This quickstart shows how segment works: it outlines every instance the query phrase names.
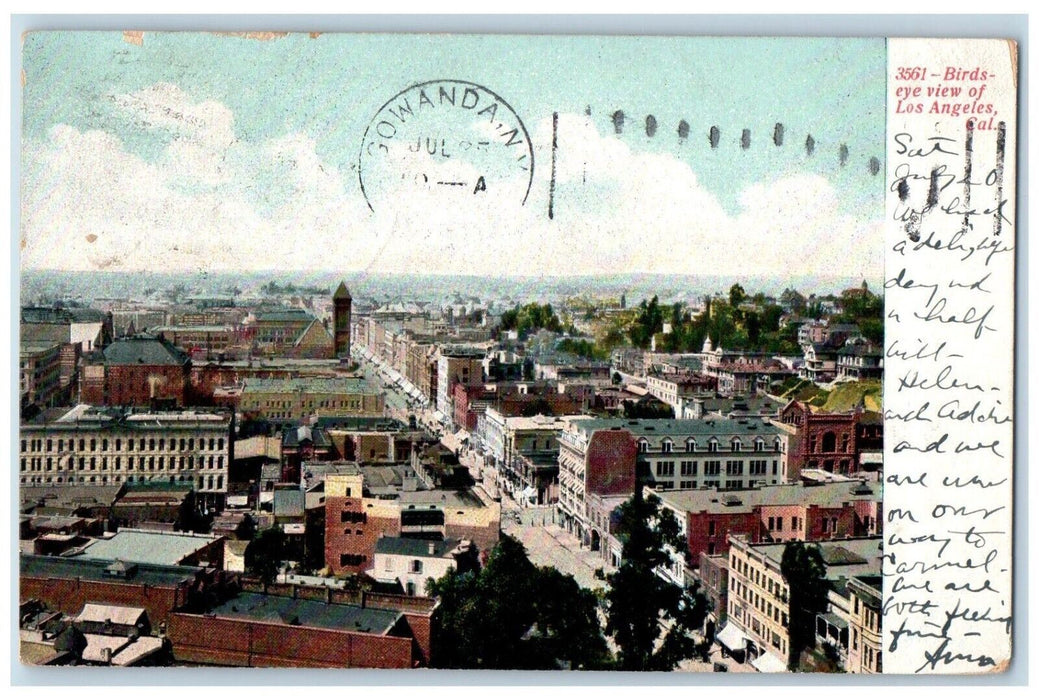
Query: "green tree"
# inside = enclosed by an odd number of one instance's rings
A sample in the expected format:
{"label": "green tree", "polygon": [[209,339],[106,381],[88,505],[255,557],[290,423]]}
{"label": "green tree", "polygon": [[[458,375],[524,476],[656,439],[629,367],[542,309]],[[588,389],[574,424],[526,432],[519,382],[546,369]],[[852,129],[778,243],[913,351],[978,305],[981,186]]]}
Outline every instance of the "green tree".
{"label": "green tree", "polygon": [[276,526],[260,531],[247,547],[245,553],[245,567],[253,575],[261,579],[265,584],[269,584],[275,580],[285,556],[286,546],[286,538],[280,526]]}
{"label": "green tree", "polygon": [[731,285],[729,292],[729,303],[732,308],[735,309],[739,307],[747,297],[747,295],[743,287],[738,283]]}
{"label": "green tree", "polygon": [[253,539],[256,534],[257,530],[256,522],[250,513],[245,513],[242,519],[236,527],[234,533],[236,540],[249,541]]}
{"label": "green tree", "polygon": [[702,626],[708,611],[707,599],[697,587],[685,589],[667,581],[655,573],[656,568],[671,566],[667,548],[684,552],[687,544],[682,540],[678,523],[669,510],[661,509],[658,497],[643,498],[639,488],[632,499],[621,505],[617,536],[623,541],[621,568],[608,576],[610,588],[607,594],[607,633],[611,635],[619,648],[619,669],[634,671],[658,671],[673,670],[679,662],[703,651],[703,643],[698,644],[691,634]]}
{"label": "green tree", "polygon": [[595,595],[577,585],[571,576],[564,576],[554,569],[538,567],[530,562],[521,543],[504,534],[481,571],[452,572],[430,583],[431,594],[438,598],[437,621],[433,628],[435,656],[433,666],[444,668],[520,669],[603,668],[609,663],[608,650],[597,621]]}
{"label": "green tree", "polygon": [[813,647],[815,638],[815,619],[817,614],[825,612],[829,587],[826,577],[826,566],[818,545],[807,545],[799,540],[786,544],[781,561],[781,572],[788,586],[790,611],[789,630],[790,637],[788,667],[792,671],[797,669],[802,651]]}

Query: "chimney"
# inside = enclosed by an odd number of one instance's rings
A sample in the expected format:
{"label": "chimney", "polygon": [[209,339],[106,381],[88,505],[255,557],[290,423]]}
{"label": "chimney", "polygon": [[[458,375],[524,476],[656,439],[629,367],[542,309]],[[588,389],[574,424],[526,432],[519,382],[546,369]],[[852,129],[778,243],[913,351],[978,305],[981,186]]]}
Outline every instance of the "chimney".
{"label": "chimney", "polygon": [[432,540],[428,544],[428,552],[430,556],[434,555],[435,553],[435,544]]}
{"label": "chimney", "polygon": [[112,649],[106,647],[101,649],[101,660],[103,664],[110,665],[112,657]]}

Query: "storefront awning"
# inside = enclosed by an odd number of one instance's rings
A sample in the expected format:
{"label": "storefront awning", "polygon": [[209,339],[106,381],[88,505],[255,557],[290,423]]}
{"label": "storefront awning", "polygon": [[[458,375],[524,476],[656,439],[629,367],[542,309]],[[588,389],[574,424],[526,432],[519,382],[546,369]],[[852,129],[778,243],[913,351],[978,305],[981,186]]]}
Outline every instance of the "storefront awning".
{"label": "storefront awning", "polygon": [[718,632],[715,637],[717,641],[731,651],[739,651],[744,650],[748,639],[745,634],[730,622]]}
{"label": "storefront awning", "polygon": [[751,665],[760,672],[765,673],[779,673],[788,671],[787,665],[774,655],[768,652],[765,652],[757,658],[751,661]]}

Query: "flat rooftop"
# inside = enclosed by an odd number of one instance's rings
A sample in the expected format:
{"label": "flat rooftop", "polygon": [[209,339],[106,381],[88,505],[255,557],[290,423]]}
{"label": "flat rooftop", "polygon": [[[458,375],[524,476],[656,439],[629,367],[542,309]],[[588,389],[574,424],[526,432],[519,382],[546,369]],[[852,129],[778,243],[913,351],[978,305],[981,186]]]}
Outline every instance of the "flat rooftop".
{"label": "flat rooftop", "polygon": [[281,378],[246,378],[243,387],[243,394],[258,393],[305,393],[378,394],[382,393],[378,388],[363,378],[357,377],[321,377]]}
{"label": "flat rooftop", "polygon": [[255,593],[243,593],[208,611],[218,617],[253,620],[280,624],[387,635],[402,614],[398,611],[393,611],[342,604],[331,604],[317,601]]}
{"label": "flat rooftop", "polygon": [[598,430],[627,430],[636,435],[684,436],[711,435],[779,434],[778,428],[755,418],[741,419],[716,418],[690,419],[643,419],[597,418],[588,417],[571,419],[578,429],[588,434]]}
{"label": "flat rooftop", "polygon": [[108,539],[97,539],[85,546],[80,558],[108,561],[118,559],[124,561],[147,564],[174,566],[190,555],[220,539],[220,536],[172,532],[153,531],[124,528]]}
{"label": "flat rooftop", "polygon": [[823,506],[839,506],[844,503],[855,501],[883,501],[882,487],[879,482],[840,481],[812,486],[797,484],[784,484],[758,487],[754,489],[734,491],[720,491],[716,489],[672,490],[653,491],[664,503],[679,512],[698,513],[720,513],[747,512],[756,507],[812,504]]}
{"label": "flat rooftop", "polygon": [[119,581],[165,587],[172,587],[187,581],[192,581],[201,569],[197,567],[177,566],[166,566],[138,563],[136,572],[124,579],[116,578],[106,574],[106,569],[114,562],[105,560],[22,554],[20,558],[20,576],[24,577],[66,579],[82,579],[100,581]]}

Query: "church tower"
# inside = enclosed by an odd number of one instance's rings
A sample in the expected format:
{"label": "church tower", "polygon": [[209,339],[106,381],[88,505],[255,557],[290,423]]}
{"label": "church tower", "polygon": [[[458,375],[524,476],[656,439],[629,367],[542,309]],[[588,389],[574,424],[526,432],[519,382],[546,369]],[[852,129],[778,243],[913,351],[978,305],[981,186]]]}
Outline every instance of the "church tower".
{"label": "church tower", "polygon": [[341,282],[333,296],[333,317],[334,351],[335,357],[342,359],[350,357],[350,332],[352,301],[352,297],[344,282]]}

